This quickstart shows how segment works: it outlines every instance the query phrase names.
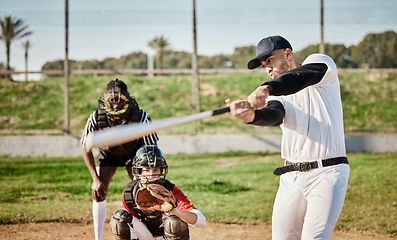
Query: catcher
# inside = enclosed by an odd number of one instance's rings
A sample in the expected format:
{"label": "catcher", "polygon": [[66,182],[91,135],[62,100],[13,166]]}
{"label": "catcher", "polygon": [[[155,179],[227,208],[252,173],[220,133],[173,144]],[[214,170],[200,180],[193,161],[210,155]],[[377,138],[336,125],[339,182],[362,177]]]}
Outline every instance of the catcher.
{"label": "catcher", "polygon": [[189,230],[188,225],[195,227],[200,227],[205,225],[206,220],[202,213],[191,204],[189,200],[179,188],[165,178],[168,172],[168,166],[160,149],[154,145],[150,145],[139,148],[133,160],[132,171],[134,178],[125,188],[122,197],[123,208],[115,212],[110,221],[110,227],[115,239],[120,240],[186,240],[190,239]]}

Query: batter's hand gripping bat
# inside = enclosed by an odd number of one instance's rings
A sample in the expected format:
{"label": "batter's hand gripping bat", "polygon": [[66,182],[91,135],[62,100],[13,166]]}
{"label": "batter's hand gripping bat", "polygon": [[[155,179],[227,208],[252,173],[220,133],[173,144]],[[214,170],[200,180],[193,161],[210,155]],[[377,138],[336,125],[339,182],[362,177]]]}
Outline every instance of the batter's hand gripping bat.
{"label": "batter's hand gripping bat", "polygon": [[123,144],[124,143],[132,141],[141,137],[157,131],[162,129],[174,126],[193,121],[203,119],[209,117],[218,116],[231,111],[229,107],[222,108],[181,117],[166,119],[144,124],[138,123],[123,125],[92,132],[87,136],[86,143],[86,149],[88,153],[91,149],[103,146],[111,147]]}

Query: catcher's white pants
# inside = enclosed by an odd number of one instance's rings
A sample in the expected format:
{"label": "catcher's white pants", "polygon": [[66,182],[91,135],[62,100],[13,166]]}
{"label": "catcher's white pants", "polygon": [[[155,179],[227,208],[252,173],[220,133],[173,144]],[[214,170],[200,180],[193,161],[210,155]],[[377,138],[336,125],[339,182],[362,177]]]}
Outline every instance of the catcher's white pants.
{"label": "catcher's white pants", "polygon": [[346,193],[350,169],[349,164],[339,164],[339,165],[316,169],[309,172],[291,172],[281,175],[279,187],[274,204],[272,220],[272,240],[304,240],[323,239],[321,240],[331,239],[332,233],[342,210]]}
{"label": "catcher's white pants", "polygon": [[130,232],[131,240],[139,239],[140,240],[159,240],[164,238],[160,237],[162,238],[154,238],[151,233],[147,228],[145,224],[141,222],[138,218],[134,217],[132,217],[132,221],[130,225]]}
{"label": "catcher's white pants", "polygon": [[134,217],[131,218],[133,218],[131,224],[129,225],[130,227],[130,232],[131,240],[137,240],[135,239],[142,240],[163,240],[165,239],[161,236],[162,237],[153,237],[153,236],[147,228],[145,224],[141,222],[138,218]]}

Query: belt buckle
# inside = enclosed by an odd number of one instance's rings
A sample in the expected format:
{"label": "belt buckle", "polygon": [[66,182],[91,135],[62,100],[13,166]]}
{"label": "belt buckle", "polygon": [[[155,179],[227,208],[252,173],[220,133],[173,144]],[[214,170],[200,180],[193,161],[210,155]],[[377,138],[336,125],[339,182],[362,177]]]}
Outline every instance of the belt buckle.
{"label": "belt buckle", "polygon": [[312,167],[310,162],[301,162],[299,165],[299,171],[302,172],[308,172],[312,170]]}

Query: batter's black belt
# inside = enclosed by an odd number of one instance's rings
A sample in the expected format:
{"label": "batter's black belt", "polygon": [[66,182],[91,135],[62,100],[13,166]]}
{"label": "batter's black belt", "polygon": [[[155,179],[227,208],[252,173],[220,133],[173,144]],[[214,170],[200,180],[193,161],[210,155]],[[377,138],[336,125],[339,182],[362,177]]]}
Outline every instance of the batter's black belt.
{"label": "batter's black belt", "polygon": [[[309,162],[303,162],[297,163],[289,162],[287,159],[285,166],[281,167],[275,169],[273,173],[278,176],[279,176],[285,173],[293,171],[307,172],[312,170],[313,169],[319,168],[318,162],[317,161]],[[348,161],[346,157],[336,157],[338,158],[333,158],[321,160],[323,165],[321,166],[326,167],[339,164],[348,164]]]}

